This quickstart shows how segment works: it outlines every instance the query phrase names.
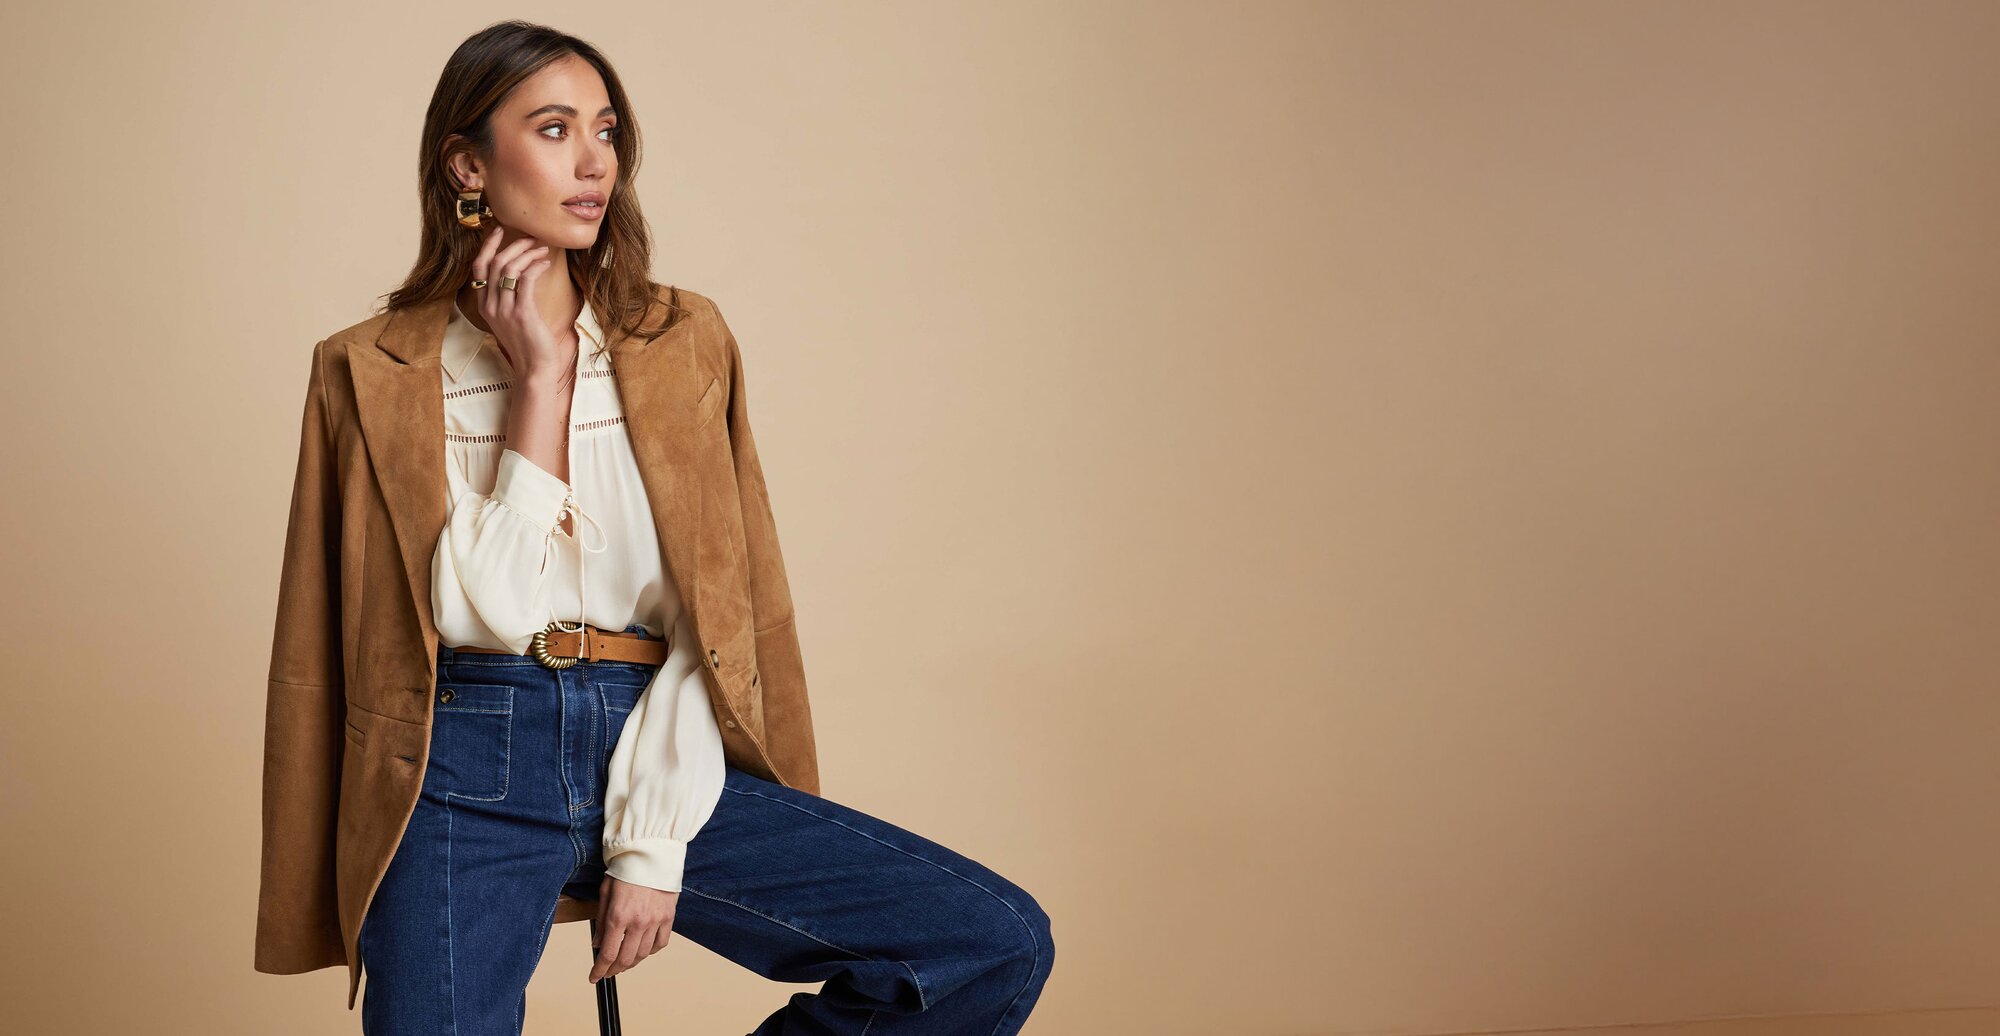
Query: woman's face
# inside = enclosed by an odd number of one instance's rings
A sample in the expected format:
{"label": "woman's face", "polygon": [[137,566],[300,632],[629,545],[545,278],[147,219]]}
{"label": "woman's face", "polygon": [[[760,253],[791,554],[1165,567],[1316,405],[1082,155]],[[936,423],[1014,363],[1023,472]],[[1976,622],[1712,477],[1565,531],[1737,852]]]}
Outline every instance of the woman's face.
{"label": "woman's face", "polygon": [[453,154],[450,165],[460,184],[484,191],[482,198],[503,228],[503,244],[525,234],[553,248],[587,249],[596,242],[618,173],[614,142],[618,124],[601,77],[592,65],[572,55],[552,63],[516,87],[490,118],[495,150],[490,163],[468,153]]}

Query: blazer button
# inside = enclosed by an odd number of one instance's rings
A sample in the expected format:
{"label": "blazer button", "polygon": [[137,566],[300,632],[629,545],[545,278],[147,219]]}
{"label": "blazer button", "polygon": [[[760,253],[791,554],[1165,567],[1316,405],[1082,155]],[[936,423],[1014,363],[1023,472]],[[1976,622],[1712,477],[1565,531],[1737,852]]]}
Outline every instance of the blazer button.
{"label": "blazer button", "polygon": [[732,719],[724,719],[725,726],[731,728],[735,728],[737,723]]}
{"label": "blazer button", "polygon": [[710,648],[709,655],[711,666],[719,668],[719,659],[715,650]]}
{"label": "blazer button", "polygon": [[438,696],[438,700],[442,703],[450,703],[455,697],[454,691],[449,688],[442,689]]}

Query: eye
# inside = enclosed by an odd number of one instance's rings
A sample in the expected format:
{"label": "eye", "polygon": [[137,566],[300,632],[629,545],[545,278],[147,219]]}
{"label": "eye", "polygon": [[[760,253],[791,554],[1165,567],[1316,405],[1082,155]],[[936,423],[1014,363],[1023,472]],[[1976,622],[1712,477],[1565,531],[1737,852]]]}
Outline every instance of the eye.
{"label": "eye", "polygon": [[[549,130],[566,131],[566,123],[556,122],[544,126],[537,133],[545,135],[546,139],[562,139],[562,135],[547,136]],[[611,140],[615,141],[620,134],[618,126],[614,125],[601,130],[600,134],[611,133]]]}

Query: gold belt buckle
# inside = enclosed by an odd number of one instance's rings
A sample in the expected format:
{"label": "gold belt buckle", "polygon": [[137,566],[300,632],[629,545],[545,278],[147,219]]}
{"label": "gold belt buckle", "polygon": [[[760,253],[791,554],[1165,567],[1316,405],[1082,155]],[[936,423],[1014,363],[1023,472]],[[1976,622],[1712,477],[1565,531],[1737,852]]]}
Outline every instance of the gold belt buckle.
{"label": "gold belt buckle", "polygon": [[584,659],[580,656],[553,656],[548,649],[548,635],[556,632],[579,632],[581,636],[580,646],[587,647],[588,625],[584,625],[577,631],[565,630],[560,627],[560,620],[552,620],[545,628],[534,635],[530,652],[538,662],[548,668],[560,670],[573,666]]}

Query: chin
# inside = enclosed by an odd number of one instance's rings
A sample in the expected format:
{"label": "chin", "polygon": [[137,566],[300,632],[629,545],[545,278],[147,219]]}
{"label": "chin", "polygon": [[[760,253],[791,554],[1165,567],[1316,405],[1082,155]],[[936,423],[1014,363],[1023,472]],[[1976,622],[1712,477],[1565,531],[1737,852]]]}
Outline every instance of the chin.
{"label": "chin", "polygon": [[[583,227],[556,226],[542,229],[525,229],[523,233],[539,242],[558,248],[573,250],[583,250],[592,247],[597,240],[598,232],[595,228]],[[550,258],[560,258],[552,253]]]}

